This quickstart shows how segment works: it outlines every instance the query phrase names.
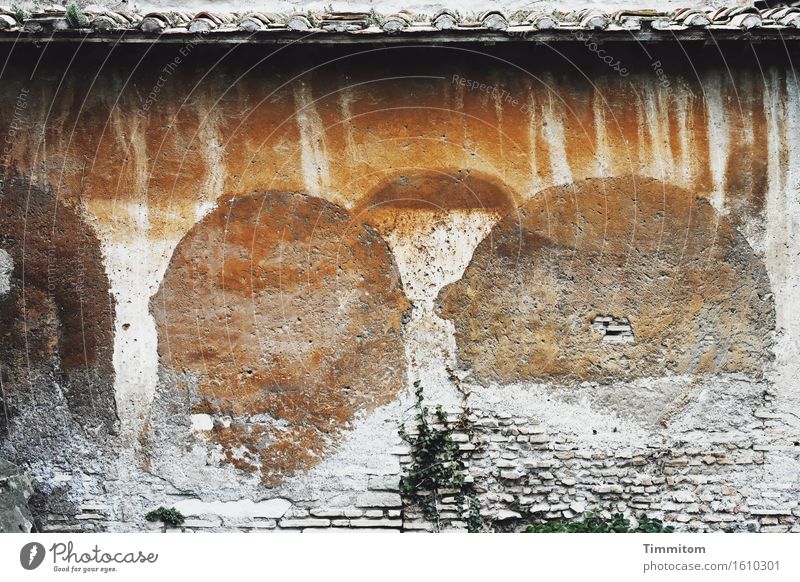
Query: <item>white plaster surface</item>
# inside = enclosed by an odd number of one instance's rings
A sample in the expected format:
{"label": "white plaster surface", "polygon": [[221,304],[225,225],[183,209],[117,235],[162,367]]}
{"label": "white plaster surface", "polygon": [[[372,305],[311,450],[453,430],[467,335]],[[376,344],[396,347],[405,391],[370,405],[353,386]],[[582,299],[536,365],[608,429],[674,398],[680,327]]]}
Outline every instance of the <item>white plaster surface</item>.
{"label": "white plaster surface", "polygon": [[4,249],[0,249],[0,296],[8,293],[11,288],[11,278],[14,266],[13,260],[10,254]]}
{"label": "white plaster surface", "polygon": [[[741,407],[742,398],[754,401],[760,396],[747,390],[762,388],[734,378],[698,384],[693,378],[663,377],[606,386],[588,385],[564,389],[545,385],[471,386],[471,406],[510,415],[538,418],[549,429],[598,446],[638,446],[661,433],[660,422],[697,443],[748,428],[752,408]],[[453,324],[438,317],[432,308],[440,289],[461,277],[476,247],[500,217],[486,212],[416,212],[411,216],[398,215],[395,232],[384,233],[398,266],[404,289],[414,307],[404,333],[410,383],[419,378],[430,401],[456,406],[460,400],[445,371],[456,364]],[[796,87],[769,72],[764,104],[772,127],[769,133],[770,186],[767,203],[767,222],[772,225],[757,250],[764,253],[776,295],[779,329],[778,364],[782,396],[796,399],[790,387],[798,381],[796,358],[800,345],[794,313],[800,302],[800,263],[793,238],[800,229],[800,217],[796,211],[800,172],[797,168],[800,103]],[[396,474],[400,467],[391,451],[402,444],[397,435],[398,422],[411,418],[409,389],[394,402],[357,418],[329,455],[312,469],[289,478],[271,493],[301,503],[311,500],[323,506],[348,506],[356,493],[366,490],[369,475]],[[202,498],[230,501],[187,506],[194,512],[243,517],[249,510],[239,509],[237,497],[257,495],[258,481],[226,466],[211,467],[222,458],[199,443],[186,457],[185,480],[174,483],[181,488],[202,482]],[[324,130],[307,92],[299,87],[294,94],[298,104],[303,168],[308,189],[319,189],[327,180],[328,155],[320,136]],[[727,158],[720,151],[731,143],[721,117],[726,107],[722,99],[720,78],[704,78],[709,137],[715,183],[721,187]],[[543,135],[549,146],[549,159],[530,161],[551,165],[554,183],[572,180],[558,102],[554,101],[543,108],[548,128]],[[666,119],[652,108],[643,115],[643,141],[657,152],[648,171],[661,180],[676,163],[664,142]],[[152,293],[159,283],[165,264],[151,256],[152,269],[145,289],[125,291],[132,284],[120,274],[113,281],[116,296],[131,302],[126,293]],[[603,149],[608,145],[603,133],[597,145],[600,174],[625,169]],[[210,416],[193,415],[189,429],[200,432],[212,429]],[[120,263],[141,263],[144,250],[134,244],[132,254],[115,258]],[[688,101],[682,98],[672,103],[677,116],[687,119]],[[782,478],[791,478],[790,464],[771,465],[771,470]],[[680,135],[682,151],[689,151],[687,140],[688,127]],[[677,181],[691,184],[691,170],[681,173]],[[665,91],[656,89],[648,98],[664,101]],[[155,343],[143,342],[151,352],[148,362],[155,362]],[[146,215],[141,217],[141,233],[147,232]],[[779,154],[786,146],[789,150],[788,163]],[[703,427],[716,426],[709,437]],[[126,277],[141,277],[140,271]]]}
{"label": "white plaster surface", "polygon": [[[587,446],[641,446],[665,427],[697,444],[729,433],[745,439],[756,430],[751,417],[763,387],[738,378],[720,378],[704,383],[691,378],[667,377],[606,386],[582,385],[566,389],[543,385],[470,386],[472,406],[509,415],[537,418],[551,430],[571,436]],[[256,502],[261,487],[256,478],[220,464],[221,454],[200,443],[187,453],[178,442],[164,444],[181,457],[180,480],[167,481],[182,494],[199,487],[201,499],[184,499],[175,505],[188,516],[212,514],[233,518],[279,517],[288,511],[291,501],[348,507],[358,492],[366,491],[369,475],[396,475],[401,468],[392,448],[399,447],[398,422],[411,418],[410,391],[405,391],[397,400],[366,415],[358,415],[341,441],[331,444],[335,450],[309,471],[291,477],[269,494],[280,498]],[[787,428],[774,434],[784,438],[799,435],[800,335],[800,155],[800,94],[796,78],[771,68],[765,71],[764,110],[769,124],[765,152],[770,167],[764,230],[748,237],[757,252],[763,255],[771,281],[777,313],[776,373],[774,379],[780,418]],[[500,217],[490,213],[461,211],[418,213],[405,225],[400,214],[397,231],[385,235],[399,268],[404,290],[414,306],[404,334],[410,382],[420,379],[430,399],[450,406],[460,400],[445,371],[456,364],[453,324],[438,317],[433,308],[439,290],[462,277],[476,247]],[[125,236],[99,229],[116,308],[114,359],[118,405],[122,411],[135,401],[144,414],[157,384],[158,357],[155,325],[149,311],[149,299],[157,289],[179,237],[154,234],[145,204],[121,204],[118,208],[132,226]],[[295,93],[301,137],[301,157],[307,189],[317,191],[329,189],[329,158],[322,139],[324,129],[307,90],[298,85]],[[714,191],[712,202],[719,211],[724,208],[724,174],[731,137],[724,123],[729,106],[723,100],[721,77],[703,78]],[[652,106],[645,111],[642,131],[655,154],[649,171],[658,179],[675,170],[677,181],[691,187],[689,130],[684,123],[680,132],[681,158],[676,160],[665,143],[666,125],[662,112]],[[554,101],[545,108],[549,160],[530,159],[530,165],[547,164],[553,169],[553,183],[569,183],[572,179],[558,103]],[[606,115],[605,133],[598,132],[598,170],[601,175],[624,171],[625,161],[614,160],[607,142],[612,120]],[[776,455],[766,465],[770,476],[789,486],[796,481],[800,466],[788,456]],[[140,476],[136,459],[127,451],[118,465],[129,481]],[[214,428],[209,415],[193,415],[185,430],[200,433]],[[7,286],[10,256],[0,250],[0,294]],[[687,121],[689,102],[682,97],[672,103],[675,116]],[[195,217],[199,221],[213,205],[214,195],[197,202]],[[148,499],[150,482],[131,484],[131,493]],[[649,95],[663,105],[664,91],[656,90]],[[221,156],[209,157],[210,166],[223,164]],[[537,184],[529,193],[553,184]],[[210,181],[212,191],[222,182]],[[593,107],[604,109],[598,100]]]}
{"label": "white plaster surface", "polygon": [[725,214],[725,177],[727,166],[730,141],[729,126],[727,116],[731,114],[730,106],[723,101],[723,78],[721,73],[715,73],[707,76],[703,81],[703,89],[706,103],[709,143],[709,157],[714,189],[709,200],[717,212]]}
{"label": "white plaster surface", "polygon": [[115,302],[115,331],[113,360],[115,371],[115,390],[118,409],[123,411],[123,419],[130,418],[124,412],[147,405],[152,399],[157,381],[158,359],[156,326],[149,309],[150,298],[157,290],[179,238],[151,238],[148,207],[144,204],[117,205],[117,212],[126,213],[133,228],[128,237],[114,242],[106,242],[103,246],[106,268]]}
{"label": "white plaster surface", "polygon": [[189,499],[176,503],[174,507],[187,516],[197,516],[212,514],[224,517],[239,518],[244,517],[281,518],[292,505],[288,500],[278,498],[255,502],[251,499],[228,502],[210,501],[203,501],[195,499]]}
{"label": "white plaster surface", "polygon": [[[489,232],[499,218],[496,214],[480,211],[417,211],[398,216],[396,229],[386,234],[387,243],[392,251],[400,274],[405,294],[413,305],[410,321],[406,325],[404,336],[410,381],[419,380],[427,391],[436,398],[451,402],[455,395],[448,377],[447,368],[456,368],[456,347],[453,323],[439,317],[434,310],[434,301],[443,287],[460,279],[471,259],[475,248]],[[414,225],[412,230],[404,222]]]}
{"label": "white plaster surface", "polygon": [[775,298],[777,331],[776,354],[776,388],[784,410],[796,412],[784,416],[794,435],[800,434],[800,420],[796,413],[800,412],[800,319],[800,208],[800,87],[796,73],[783,76],[781,72],[773,68],[767,71],[764,109],[768,122],[767,156],[769,180],[766,201],[766,227],[764,231],[763,253]]}

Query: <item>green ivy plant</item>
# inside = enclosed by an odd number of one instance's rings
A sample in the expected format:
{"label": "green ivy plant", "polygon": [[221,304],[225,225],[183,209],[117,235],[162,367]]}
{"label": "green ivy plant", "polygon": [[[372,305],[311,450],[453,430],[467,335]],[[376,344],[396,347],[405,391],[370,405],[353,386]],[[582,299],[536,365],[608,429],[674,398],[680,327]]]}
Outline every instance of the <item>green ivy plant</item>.
{"label": "green ivy plant", "polygon": [[441,526],[439,503],[443,491],[453,490],[459,518],[464,519],[470,532],[479,531],[483,525],[479,502],[473,488],[465,479],[465,463],[458,444],[453,439],[454,427],[448,420],[448,416],[441,406],[436,406],[432,414],[424,402],[424,391],[418,380],[415,384],[416,434],[412,435],[401,425],[399,429],[399,436],[410,445],[412,459],[401,480],[401,492],[422,510],[423,515],[434,524],[437,532]]}
{"label": "green ivy plant", "polygon": [[151,511],[145,515],[145,519],[151,522],[160,521],[169,526],[177,527],[184,523],[185,518],[181,512],[174,508],[166,508],[161,506],[156,509]]}
{"label": "green ivy plant", "polygon": [[530,526],[524,531],[528,533],[674,533],[674,528],[663,524],[661,520],[644,517],[640,518],[636,527],[632,527],[630,521],[620,513],[614,513],[609,517],[605,517],[597,510],[589,510],[579,520],[567,520],[557,519]]}

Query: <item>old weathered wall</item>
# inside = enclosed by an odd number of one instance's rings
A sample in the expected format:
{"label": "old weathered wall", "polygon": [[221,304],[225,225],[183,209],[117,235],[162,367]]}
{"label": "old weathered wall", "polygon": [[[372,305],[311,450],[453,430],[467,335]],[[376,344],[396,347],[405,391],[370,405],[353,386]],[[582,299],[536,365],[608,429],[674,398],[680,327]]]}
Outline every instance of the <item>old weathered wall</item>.
{"label": "old weathered wall", "polygon": [[189,40],[181,46],[53,46],[4,48],[0,222],[0,299],[3,405],[0,454],[26,469],[39,483],[32,506],[43,529],[144,529],[144,513],[160,505],[179,507],[195,529],[348,527],[426,529],[398,495],[399,475],[409,458],[397,428],[413,418],[411,384],[420,380],[429,401],[466,414],[472,429],[457,435],[487,521],[507,530],[531,520],[574,515],[587,508],[612,506],[636,516],[643,511],[687,529],[784,530],[798,527],[800,482],[799,377],[800,231],[800,94],[785,46],[728,44],[711,47],[610,43],[604,49],[619,63],[611,67],[587,44],[418,47],[201,47]]}

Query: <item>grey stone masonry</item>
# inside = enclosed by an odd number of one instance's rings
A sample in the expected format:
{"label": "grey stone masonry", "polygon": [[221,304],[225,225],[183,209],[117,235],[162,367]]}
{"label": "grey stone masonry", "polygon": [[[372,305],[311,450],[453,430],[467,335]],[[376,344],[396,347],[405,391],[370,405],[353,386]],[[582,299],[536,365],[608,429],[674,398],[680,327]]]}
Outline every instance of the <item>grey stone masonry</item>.
{"label": "grey stone masonry", "polygon": [[[588,510],[621,512],[634,521],[642,516],[660,519],[678,531],[695,532],[731,531],[800,532],[800,487],[793,468],[800,464],[800,446],[773,409],[773,398],[767,393],[760,404],[740,415],[744,428],[710,431],[692,429],[680,433],[654,428],[644,438],[612,432],[613,439],[593,435],[591,431],[566,430],[546,414],[512,414],[473,405],[463,423],[453,424],[453,440],[457,443],[466,467],[465,481],[477,495],[485,528],[498,531],[520,531],[530,524],[553,519],[575,519]],[[91,531],[145,529],[156,531],[383,531],[428,532],[438,528],[400,493],[401,477],[413,459],[408,446],[397,441],[386,445],[386,454],[397,460],[393,472],[354,474],[350,476],[351,489],[336,490],[323,498],[270,498],[222,502],[197,500],[155,478],[149,483],[153,509],[158,505],[184,507],[187,519],[180,528],[167,528],[122,513],[98,491],[68,513],[49,515],[45,531]],[[458,491],[439,491],[439,530],[463,530],[468,527],[456,504]],[[451,410],[448,418],[454,423],[459,417],[458,410]],[[414,434],[410,422],[405,429]]]}
{"label": "grey stone masonry", "polygon": [[[781,489],[772,487],[762,479],[768,457],[774,455],[800,457],[800,448],[795,443],[780,445],[760,443],[752,434],[711,434],[701,443],[688,444],[661,438],[635,446],[609,444],[598,446],[576,440],[554,431],[535,418],[515,417],[473,410],[470,418],[471,434],[461,433],[458,439],[466,455],[468,473],[481,502],[481,513],[486,523],[495,529],[511,530],[522,529],[525,525],[546,520],[576,518],[589,509],[622,513],[634,520],[642,516],[660,519],[678,531],[735,531],[800,532],[800,484]],[[464,527],[453,506],[441,506],[441,518],[455,528]],[[420,516],[406,511],[405,529],[427,529]]]}

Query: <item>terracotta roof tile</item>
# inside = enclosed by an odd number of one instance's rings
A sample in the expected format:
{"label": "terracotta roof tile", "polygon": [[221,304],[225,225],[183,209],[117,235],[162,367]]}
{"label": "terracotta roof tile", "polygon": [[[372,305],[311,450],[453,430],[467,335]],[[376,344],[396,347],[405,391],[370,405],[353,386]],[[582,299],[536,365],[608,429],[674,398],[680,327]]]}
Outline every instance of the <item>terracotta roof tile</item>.
{"label": "terracotta roof tile", "polygon": [[518,11],[510,16],[494,9],[467,19],[454,10],[442,10],[432,15],[401,13],[384,16],[363,12],[332,12],[316,14],[275,14],[260,12],[226,13],[209,10],[192,13],[169,11],[143,14],[109,11],[87,12],[79,22],[72,22],[63,9],[51,9],[24,17],[10,8],[0,7],[0,40],[5,34],[16,39],[28,37],[68,37],[76,31],[115,38],[124,30],[126,39],[157,36],[162,39],[172,34],[201,33],[210,39],[228,37],[257,41],[262,32],[283,33],[296,41],[299,33],[312,37],[329,36],[332,43],[352,36],[368,39],[418,33],[444,38],[473,39],[475,35],[522,37],[531,40],[550,34],[580,30],[619,34],[620,38],[635,40],[637,35],[665,33],[664,38],[674,38],[674,33],[684,31],[715,33],[736,32],[800,31],[800,8],[792,6],[764,8],[732,6],[720,8],[686,8],[668,12],[649,10],[627,10],[608,13],[593,9],[574,12],[536,11]]}

